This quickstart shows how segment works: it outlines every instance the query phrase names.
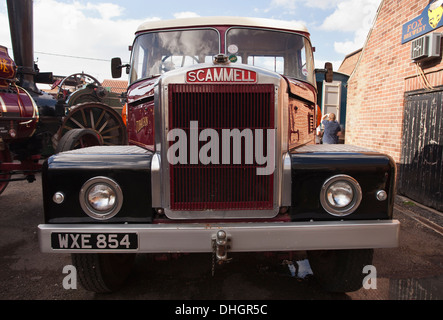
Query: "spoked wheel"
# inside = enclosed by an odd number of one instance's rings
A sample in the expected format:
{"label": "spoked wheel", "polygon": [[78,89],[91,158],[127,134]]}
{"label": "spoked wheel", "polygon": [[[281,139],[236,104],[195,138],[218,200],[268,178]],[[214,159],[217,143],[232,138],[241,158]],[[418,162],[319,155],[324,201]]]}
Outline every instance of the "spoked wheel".
{"label": "spoked wheel", "polygon": [[58,144],[55,152],[57,153],[62,152],[89,147],[103,145],[103,141],[101,140],[101,136],[95,131],[91,129],[72,129],[65,134],[61,139]]}
{"label": "spoked wheel", "polygon": [[101,86],[100,82],[92,76],[84,73],[76,73],[70,75],[66,77],[60,82],[51,88],[54,89],[58,86],[57,99],[61,99],[65,100],[68,97],[74,92],[89,85],[97,88]]}
{"label": "spoked wheel", "polygon": [[76,129],[90,129],[95,131],[101,138],[103,145],[123,145],[127,144],[127,136],[126,127],[120,115],[110,107],[105,104],[96,102],[88,102],[74,105],[64,120],[62,125],[58,133],[58,137],[62,137],[70,131]]}
{"label": "spoked wheel", "polygon": [[[9,183],[10,182],[6,180],[9,180],[11,176],[10,175],[5,173],[0,170],[0,195],[4,191]],[[11,154],[10,153],[8,149],[4,149],[6,150],[0,152],[0,165],[5,162],[11,162],[12,160]]]}

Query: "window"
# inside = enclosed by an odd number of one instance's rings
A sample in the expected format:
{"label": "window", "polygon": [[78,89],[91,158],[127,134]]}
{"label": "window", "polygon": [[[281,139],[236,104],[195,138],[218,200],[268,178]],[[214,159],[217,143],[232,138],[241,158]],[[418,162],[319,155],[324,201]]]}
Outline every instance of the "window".
{"label": "window", "polygon": [[143,34],[137,37],[133,47],[132,64],[132,69],[130,79],[131,83],[144,78],[148,78],[156,75],[160,75],[166,72],[199,63],[203,63],[212,61],[212,57],[219,53],[220,48],[219,41],[219,36],[218,31],[207,29],[201,30],[192,30],[174,31],[156,32]]}
{"label": "window", "polygon": [[284,32],[254,29],[244,28],[233,28],[228,31],[226,38],[227,54],[233,56],[237,56],[235,63],[244,63],[262,68],[291,77],[315,83],[314,70],[314,64],[311,46],[308,39],[299,34]]}

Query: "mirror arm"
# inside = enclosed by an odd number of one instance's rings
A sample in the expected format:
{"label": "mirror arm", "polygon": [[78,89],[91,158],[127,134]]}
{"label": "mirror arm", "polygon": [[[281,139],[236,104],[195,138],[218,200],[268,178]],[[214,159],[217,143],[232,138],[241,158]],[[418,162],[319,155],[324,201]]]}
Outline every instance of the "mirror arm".
{"label": "mirror arm", "polygon": [[121,69],[126,68],[126,69],[130,68],[130,64],[124,64],[117,67],[117,68]]}

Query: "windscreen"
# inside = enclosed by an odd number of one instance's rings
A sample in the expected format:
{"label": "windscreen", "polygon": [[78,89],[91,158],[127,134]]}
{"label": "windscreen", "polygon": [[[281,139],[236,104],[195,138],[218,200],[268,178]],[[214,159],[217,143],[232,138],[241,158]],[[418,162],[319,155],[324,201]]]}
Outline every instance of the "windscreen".
{"label": "windscreen", "polygon": [[314,83],[314,63],[311,46],[309,40],[301,35],[287,32],[283,32],[246,28],[233,28],[227,31],[226,40],[227,53],[230,57],[231,62],[253,65],[259,67],[294,78]]}
{"label": "windscreen", "polygon": [[217,31],[209,29],[200,29],[198,30],[190,30],[157,32],[142,34],[136,40],[133,47],[131,72],[130,81],[132,83],[140,79],[152,77],[176,69],[200,63],[211,62],[213,56],[220,52],[219,35]]}

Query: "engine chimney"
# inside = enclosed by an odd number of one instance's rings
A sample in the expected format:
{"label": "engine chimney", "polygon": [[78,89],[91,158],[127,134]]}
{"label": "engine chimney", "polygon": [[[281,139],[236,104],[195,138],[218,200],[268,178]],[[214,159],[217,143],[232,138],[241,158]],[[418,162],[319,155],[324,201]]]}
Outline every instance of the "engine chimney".
{"label": "engine chimney", "polygon": [[36,71],[34,65],[34,54],[33,31],[33,0],[7,0],[8,11],[10,26],[11,37],[15,62],[18,68],[17,73],[20,85],[28,91],[37,92],[39,91],[35,83],[35,79]]}

